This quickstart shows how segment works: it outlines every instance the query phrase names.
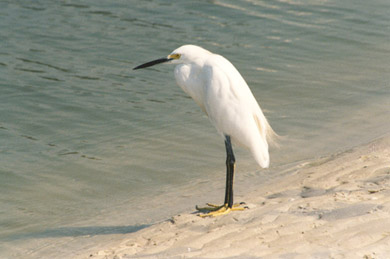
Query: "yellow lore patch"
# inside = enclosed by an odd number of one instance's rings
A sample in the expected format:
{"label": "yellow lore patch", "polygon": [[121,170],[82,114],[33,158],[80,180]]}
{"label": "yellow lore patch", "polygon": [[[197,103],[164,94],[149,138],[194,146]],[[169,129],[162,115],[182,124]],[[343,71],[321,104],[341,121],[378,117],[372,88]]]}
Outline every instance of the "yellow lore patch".
{"label": "yellow lore patch", "polygon": [[181,56],[181,54],[172,54],[167,57],[170,59],[179,59]]}

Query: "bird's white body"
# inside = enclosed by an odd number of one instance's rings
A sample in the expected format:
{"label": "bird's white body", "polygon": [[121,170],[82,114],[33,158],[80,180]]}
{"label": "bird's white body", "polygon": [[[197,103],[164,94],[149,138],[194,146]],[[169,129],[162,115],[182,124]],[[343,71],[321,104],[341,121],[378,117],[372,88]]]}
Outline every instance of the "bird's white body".
{"label": "bird's white body", "polygon": [[208,116],[212,123],[223,136],[230,136],[233,142],[241,145],[249,149],[256,161],[261,167],[265,168],[269,166],[269,156],[267,139],[271,139],[275,134],[269,124],[246,82],[237,70],[228,60],[221,56],[210,52],[200,47],[192,45],[185,45],[173,51],[171,55],[180,55],[180,59],[172,60],[171,63],[177,63],[174,72],[177,83],[188,95],[192,97],[195,101]]}

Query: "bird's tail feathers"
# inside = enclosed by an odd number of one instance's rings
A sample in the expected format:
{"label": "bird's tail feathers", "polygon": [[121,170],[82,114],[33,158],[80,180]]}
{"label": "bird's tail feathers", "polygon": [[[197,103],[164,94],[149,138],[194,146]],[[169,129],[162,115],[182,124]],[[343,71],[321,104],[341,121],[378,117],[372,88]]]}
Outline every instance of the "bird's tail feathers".
{"label": "bird's tail feathers", "polygon": [[261,112],[260,115],[254,115],[254,118],[259,131],[261,136],[265,136],[265,138],[267,141],[268,145],[276,147],[279,147],[279,141],[281,138],[272,128],[269,123],[265,116],[264,116]]}
{"label": "bird's tail feathers", "polygon": [[283,137],[282,137],[275,132],[267,121],[267,131],[266,135],[267,141],[271,147],[272,146],[278,148],[280,147],[280,141],[281,141]]}

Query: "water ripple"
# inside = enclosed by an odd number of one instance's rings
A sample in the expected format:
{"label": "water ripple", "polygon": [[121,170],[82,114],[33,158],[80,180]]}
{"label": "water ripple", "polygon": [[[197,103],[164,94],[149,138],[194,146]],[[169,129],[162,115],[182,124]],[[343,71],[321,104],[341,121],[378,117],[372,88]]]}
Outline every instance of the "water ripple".
{"label": "water ripple", "polygon": [[22,61],[26,63],[31,63],[40,65],[55,69],[56,70],[68,73],[68,72],[72,72],[70,70],[62,68],[57,66],[42,62],[28,59],[24,58],[15,58],[18,60]]}

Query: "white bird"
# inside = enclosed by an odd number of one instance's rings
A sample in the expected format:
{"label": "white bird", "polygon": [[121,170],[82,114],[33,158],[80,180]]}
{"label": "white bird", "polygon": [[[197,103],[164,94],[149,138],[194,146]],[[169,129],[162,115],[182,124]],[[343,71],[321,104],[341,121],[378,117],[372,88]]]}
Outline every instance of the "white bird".
{"label": "white bird", "polygon": [[194,100],[207,115],[212,123],[225,140],[225,144],[227,157],[226,162],[227,173],[226,180],[225,200],[223,205],[219,206],[211,204],[205,208],[201,208],[195,207],[200,211],[205,211],[210,212],[201,216],[214,216],[224,214],[233,210],[244,210],[233,203],[233,184],[235,161],[232,146],[232,142],[245,147],[250,150],[254,158],[259,165],[264,168],[268,168],[270,161],[267,140],[271,142],[276,135],[269,124],[246,82],[234,66],[225,58],[200,47],[193,45],[185,45],[178,48],[165,58],[161,58],[141,65],[134,68],[134,70],[149,67],[161,63],[166,63],[176,64],[174,71],[177,84]]}

